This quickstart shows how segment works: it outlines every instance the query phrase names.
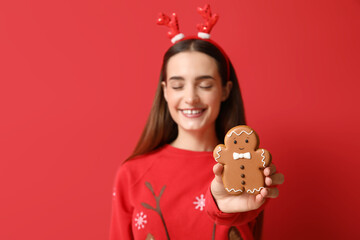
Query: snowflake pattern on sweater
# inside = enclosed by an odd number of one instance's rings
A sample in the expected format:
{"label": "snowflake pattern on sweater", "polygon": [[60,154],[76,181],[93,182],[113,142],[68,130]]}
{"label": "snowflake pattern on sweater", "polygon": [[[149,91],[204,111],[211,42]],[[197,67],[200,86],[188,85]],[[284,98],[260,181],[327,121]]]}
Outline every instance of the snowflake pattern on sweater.
{"label": "snowflake pattern on sweater", "polygon": [[147,219],[147,215],[146,215],[142,212],[138,213],[137,213],[135,218],[134,220],[135,224],[135,228],[136,226],[138,230],[143,229],[144,229],[145,225],[147,222],[146,217]]}
{"label": "snowflake pattern on sweater", "polygon": [[200,211],[204,211],[203,210],[205,206],[205,201],[204,194],[201,194],[200,197],[196,197],[196,200],[198,200],[192,203],[196,205],[195,208],[195,209],[199,209]]}

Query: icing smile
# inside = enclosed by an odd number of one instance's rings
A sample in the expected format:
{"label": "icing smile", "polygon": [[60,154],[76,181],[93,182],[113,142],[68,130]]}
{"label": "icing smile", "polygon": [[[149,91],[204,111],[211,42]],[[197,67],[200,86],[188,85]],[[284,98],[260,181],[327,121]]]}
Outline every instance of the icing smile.
{"label": "icing smile", "polygon": [[239,148],[240,150],[244,150],[244,148]]}
{"label": "icing smile", "polygon": [[197,117],[200,117],[206,109],[179,109],[179,111],[186,117],[193,118]]}

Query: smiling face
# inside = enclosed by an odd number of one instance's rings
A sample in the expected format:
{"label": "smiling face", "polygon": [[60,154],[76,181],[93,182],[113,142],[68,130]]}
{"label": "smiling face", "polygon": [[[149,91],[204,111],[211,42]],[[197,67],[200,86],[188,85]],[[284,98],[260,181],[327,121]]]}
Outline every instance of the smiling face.
{"label": "smiling face", "polygon": [[185,51],[177,54],[171,57],[167,64],[166,74],[167,78],[163,84],[164,96],[168,104],[169,111],[173,119],[177,124],[180,131],[198,131],[205,130],[210,127],[215,127],[215,122],[220,110],[220,105],[227,97],[231,88],[231,83],[229,82],[226,87],[222,86],[220,77],[215,59],[203,53],[195,51]]}
{"label": "smiling face", "polygon": [[244,152],[254,151],[254,150],[256,147],[257,140],[255,135],[254,134],[248,135],[245,133],[244,133],[239,136],[235,135],[232,136],[230,140],[234,146],[234,150],[235,149],[241,153]]}
{"label": "smiling face", "polygon": [[239,127],[235,127],[231,130],[229,132],[226,136],[225,140],[225,144],[227,147],[231,147],[232,150],[236,152],[242,153],[252,151],[254,151],[258,146],[259,141],[257,136],[255,132],[250,128],[246,126],[237,126]]}

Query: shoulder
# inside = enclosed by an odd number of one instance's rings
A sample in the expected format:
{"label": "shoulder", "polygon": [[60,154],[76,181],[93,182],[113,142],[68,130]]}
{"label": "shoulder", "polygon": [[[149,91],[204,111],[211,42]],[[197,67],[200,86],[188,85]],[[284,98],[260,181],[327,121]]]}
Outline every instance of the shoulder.
{"label": "shoulder", "polygon": [[157,160],[161,158],[162,152],[162,148],[161,148],[151,152],[137,156],[126,161],[121,164],[118,169],[116,175],[116,179],[122,181],[126,179],[127,181],[136,182],[136,180],[140,178],[148,172],[156,162]]}
{"label": "shoulder", "polygon": [[164,151],[164,147],[161,147],[157,149],[147,153],[139,155],[127,160],[120,165],[120,170],[121,168],[130,169],[136,168],[140,166],[144,167],[152,163],[158,159],[162,156]]}

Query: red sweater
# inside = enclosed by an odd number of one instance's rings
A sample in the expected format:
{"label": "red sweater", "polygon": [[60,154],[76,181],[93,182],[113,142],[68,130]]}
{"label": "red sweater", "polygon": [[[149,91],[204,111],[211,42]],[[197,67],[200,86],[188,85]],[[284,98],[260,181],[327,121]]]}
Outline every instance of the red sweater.
{"label": "red sweater", "polygon": [[263,208],[250,212],[232,214],[222,213],[218,208],[211,194],[209,185],[214,177],[212,169],[215,162],[211,152],[197,152],[175,148],[169,145],[165,146],[151,153],[140,156],[126,162],[118,170],[114,186],[113,197],[113,203],[110,239],[114,240],[137,239],[218,239],[228,239],[230,227],[235,234],[240,234],[243,239],[253,239],[251,232],[254,219]]}

